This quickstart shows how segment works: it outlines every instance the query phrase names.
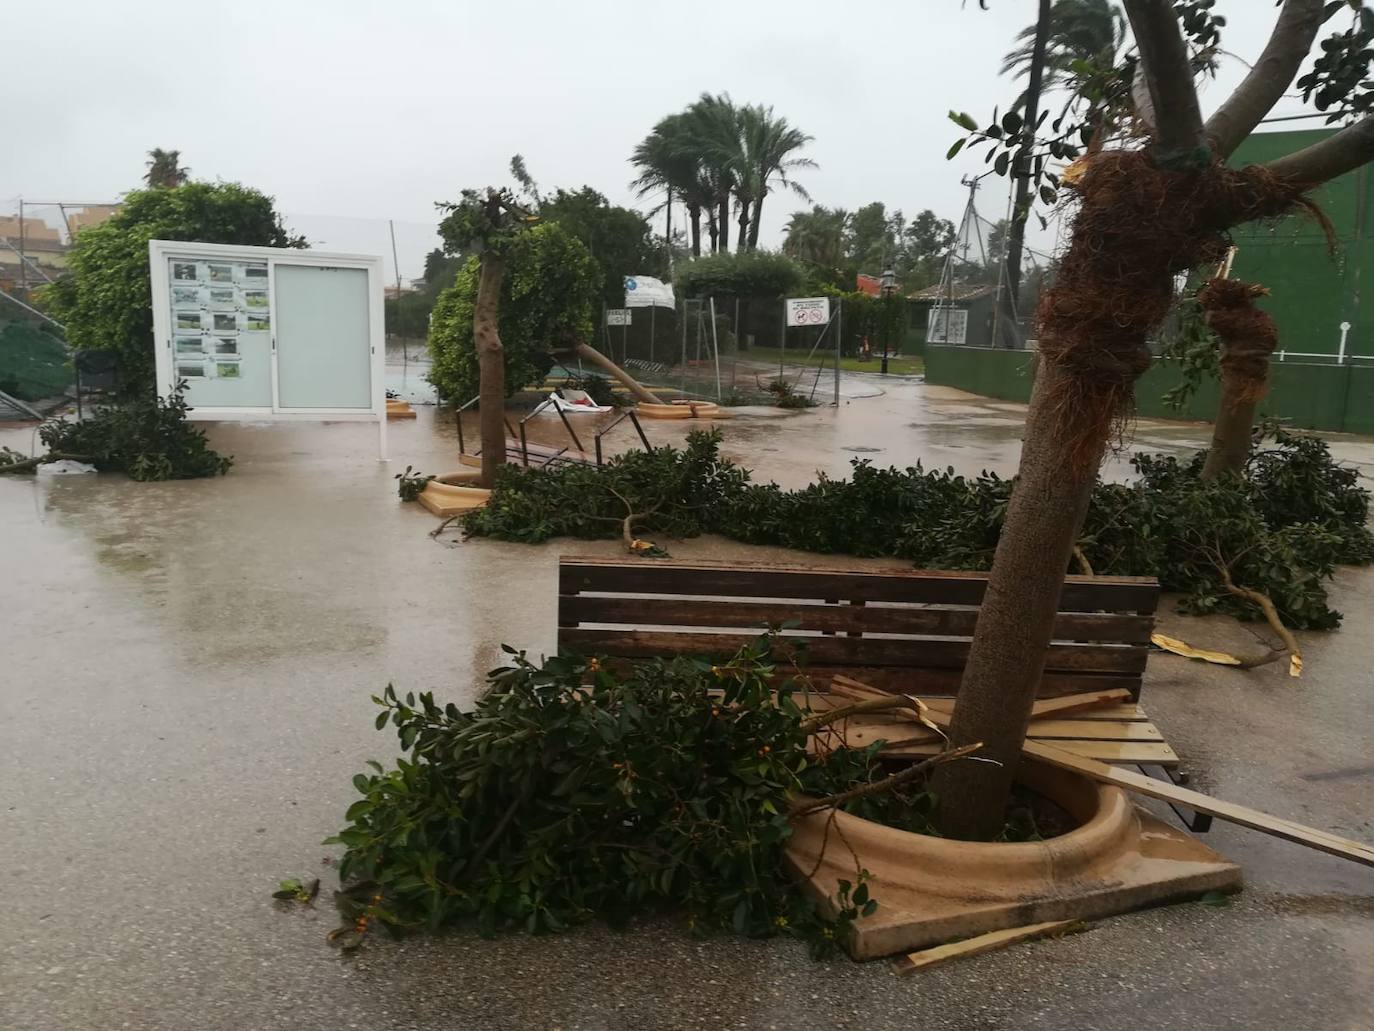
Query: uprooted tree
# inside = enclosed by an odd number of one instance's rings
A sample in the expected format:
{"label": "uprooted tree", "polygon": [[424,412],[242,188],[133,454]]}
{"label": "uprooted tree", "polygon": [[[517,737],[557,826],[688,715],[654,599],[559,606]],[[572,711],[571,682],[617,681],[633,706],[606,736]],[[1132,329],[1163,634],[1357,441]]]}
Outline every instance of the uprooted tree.
{"label": "uprooted tree", "polygon": [[[1337,35],[1302,86],[1323,105],[1357,109],[1362,119],[1319,143],[1268,164],[1231,169],[1224,162],[1288,89],[1326,17],[1350,6],[1358,10],[1360,32],[1371,17],[1356,4],[1284,1],[1268,45],[1235,92],[1204,124],[1194,87],[1195,59],[1184,39],[1216,41],[1218,24],[1205,0],[1124,0],[1137,51],[1135,120],[1141,134],[1109,142],[1088,133],[1087,152],[1064,182],[1076,203],[1071,238],[1055,286],[1043,296],[1037,313],[1040,360],[1027,417],[1018,479],[1010,500],[955,709],[950,737],[956,746],[982,740],[991,762],[945,766],[935,775],[939,825],[950,836],[987,841],[1000,829],[1051,635],[1063,580],[1108,440],[1132,409],[1134,382],[1151,364],[1147,338],[1174,305],[1174,275],[1219,263],[1228,246],[1227,230],[1247,221],[1278,217],[1308,205],[1309,190],[1374,158],[1374,119],[1367,77],[1368,52],[1360,47],[1346,61],[1326,59],[1349,44],[1349,32]],[[1055,156],[1078,157],[1059,137],[1047,143]],[[1349,76],[1350,60],[1362,69]]]}

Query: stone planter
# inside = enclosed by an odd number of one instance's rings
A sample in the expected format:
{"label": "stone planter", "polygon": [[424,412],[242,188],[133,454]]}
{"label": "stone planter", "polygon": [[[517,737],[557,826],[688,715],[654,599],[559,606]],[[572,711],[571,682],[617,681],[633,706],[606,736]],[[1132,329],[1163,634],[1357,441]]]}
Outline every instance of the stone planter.
{"label": "stone planter", "polygon": [[798,821],[788,851],[789,862],[810,891],[827,908],[841,878],[855,882],[856,860],[873,875],[868,886],[879,907],[871,917],[858,920],[849,948],[855,958],[865,959],[918,949],[995,930],[1060,919],[1092,919],[1157,904],[1188,899],[1213,890],[1233,890],[1241,886],[1241,869],[1190,836],[1133,805],[1124,790],[1025,759],[1018,774],[1022,783],[1062,806],[1078,823],[1077,828],[1059,837],[1032,843],[972,843],[913,834],[837,812],[827,835],[828,813],[815,813]]}

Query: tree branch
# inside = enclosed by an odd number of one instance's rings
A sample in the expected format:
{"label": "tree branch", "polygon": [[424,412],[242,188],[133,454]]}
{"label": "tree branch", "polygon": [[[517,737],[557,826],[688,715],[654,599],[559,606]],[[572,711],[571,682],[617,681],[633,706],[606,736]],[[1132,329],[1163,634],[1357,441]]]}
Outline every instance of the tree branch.
{"label": "tree branch", "polygon": [[1224,585],[1227,591],[1236,596],[1251,602],[1260,608],[1271,628],[1280,637],[1290,654],[1301,659],[1301,652],[1297,640],[1289,629],[1283,623],[1272,600],[1266,594],[1253,589],[1235,584],[1227,568],[1219,566]]}
{"label": "tree branch", "polygon": [[0,474],[33,472],[40,465],[63,460],[68,460],[88,463],[92,460],[90,456],[59,452],[50,452],[43,455],[6,464],[0,464]]}
{"label": "tree branch", "polygon": [[1279,177],[1298,183],[1315,184],[1326,182],[1374,160],[1374,116],[1370,116],[1313,145],[1267,163],[1264,167]]}
{"label": "tree branch", "polygon": [[886,792],[918,778],[921,774],[936,766],[968,756],[983,747],[980,741],[937,754],[881,781],[866,784],[820,799],[804,799],[798,802],[790,812],[788,817],[795,819],[826,808],[837,808],[859,798]]}
{"label": "tree branch", "polygon": [[1191,163],[1204,143],[1201,116],[1193,80],[1193,73],[1171,0],[1125,0],[1126,10],[1141,57],[1141,66],[1155,115],[1153,150],[1158,164],[1165,168]]}
{"label": "tree branch", "polygon": [[1204,125],[1203,131],[1217,155],[1223,158],[1229,156],[1271,110],[1293,81],[1324,20],[1325,0],[1286,0],[1265,48],[1243,81]]}

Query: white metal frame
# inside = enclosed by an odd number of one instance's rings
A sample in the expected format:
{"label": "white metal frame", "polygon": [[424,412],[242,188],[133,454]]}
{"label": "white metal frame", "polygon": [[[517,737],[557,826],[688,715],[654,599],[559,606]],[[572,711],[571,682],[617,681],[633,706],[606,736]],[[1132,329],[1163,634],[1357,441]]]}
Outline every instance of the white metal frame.
{"label": "white metal frame", "polygon": [[[179,241],[149,240],[149,249],[157,381],[159,394],[168,394],[175,388],[174,335],[171,323],[171,299],[167,260],[176,258],[239,261],[266,261],[268,268],[269,311],[273,315],[270,340],[272,401],[271,407],[192,407],[186,418],[204,421],[377,421],[379,460],[386,461],[387,417],[386,413],[383,260],[381,256],[337,253],[303,249],[227,245]],[[280,404],[278,370],[276,282],[275,268],[279,265],[365,269],[368,275],[369,340],[371,363],[371,408],[349,408],[283,408]]]}

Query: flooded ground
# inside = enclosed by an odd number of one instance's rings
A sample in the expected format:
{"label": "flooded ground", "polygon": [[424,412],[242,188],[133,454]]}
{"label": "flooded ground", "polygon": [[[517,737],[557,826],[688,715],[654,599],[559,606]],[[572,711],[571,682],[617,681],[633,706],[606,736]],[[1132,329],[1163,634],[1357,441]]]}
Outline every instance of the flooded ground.
{"label": "flooded ground", "polygon": [[[268,897],[281,877],[331,875],[321,840],[338,829],[364,759],[393,756],[395,737],[373,731],[370,695],[387,683],[467,703],[506,642],[538,653],[553,645],[557,554],[616,554],[616,544],[435,543],[431,515],[395,499],[393,476],[408,464],[432,473],[456,466],[454,421],[422,406],[417,421],[391,423],[391,463],[375,461],[375,428],[359,424],[212,425],[211,438],[237,462],[222,480],[138,485],[115,475],[1,479],[0,837],[7,859],[5,935],[0,943],[0,1028],[33,1031],[92,1029],[741,1028],[1138,1028],[1142,1023],[1209,1028],[1374,1028],[1374,872],[1224,824],[1205,839],[1245,866],[1249,889],[1227,908],[1183,905],[1110,919],[1086,935],[1004,951],[899,981],[884,964],[812,963],[789,942],[695,941],[671,923],[484,941],[469,933],[372,945],[348,960],[324,945],[333,909],[277,912]],[[1305,636],[1308,676],[1291,682],[1276,665],[1243,674],[1154,656],[1143,699],[1203,791],[1366,841],[1374,839],[1374,721],[1366,630],[1374,617],[1374,570],[1342,570],[1333,590],[1346,630]],[[723,426],[726,454],[785,486],[846,472],[850,459],[1013,472],[1023,408],[909,381],[850,375],[839,409],[744,410]],[[672,545],[680,558],[846,562],[706,539]],[[1168,617],[1169,632],[1203,645],[1252,647],[1250,633],[1229,621]],[[1135,446],[1183,453],[1206,439],[1208,426],[1141,421]],[[1374,474],[1374,440],[1333,436],[1337,453]],[[645,422],[654,443],[681,440],[689,423]],[[535,417],[530,439],[562,441],[556,417]],[[31,429],[0,429],[0,444],[28,450]],[[634,434],[622,425],[604,443],[625,448]],[[605,417],[577,416],[588,438]]]}

